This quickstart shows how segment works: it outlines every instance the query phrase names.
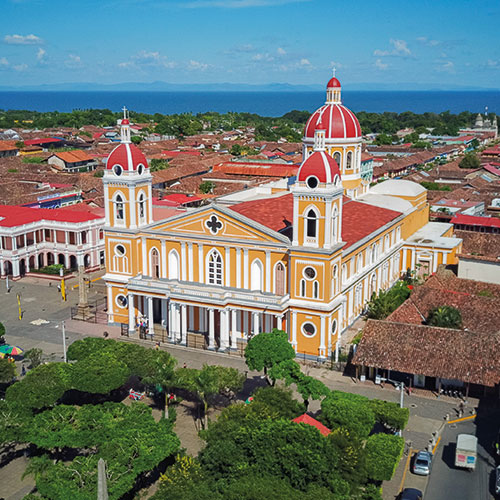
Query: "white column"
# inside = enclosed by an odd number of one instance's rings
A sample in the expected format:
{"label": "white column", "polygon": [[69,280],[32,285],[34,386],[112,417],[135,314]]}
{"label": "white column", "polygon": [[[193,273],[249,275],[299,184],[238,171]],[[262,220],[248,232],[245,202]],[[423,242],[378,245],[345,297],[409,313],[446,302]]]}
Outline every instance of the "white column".
{"label": "white column", "polygon": [[250,274],[249,265],[249,260],[248,249],[243,249],[244,258],[243,259],[243,288],[245,289],[249,289],[249,272]]}
{"label": "white column", "polygon": [[404,248],[402,250],[403,255],[402,264],[402,271],[406,273],[407,267],[407,250],[408,249]]}
{"label": "white column", "polygon": [[291,331],[292,337],[292,341],[291,343],[293,348],[297,351],[297,313],[294,311],[292,311],[292,326]]}
{"label": "white column", "polygon": [[[438,261],[438,256],[439,252],[435,250],[433,253],[433,259],[432,272],[436,272],[437,271]],[[444,262],[444,259],[443,260]]]}
{"label": "white column", "polygon": [[215,349],[215,325],[214,310],[213,308],[209,308],[209,342],[208,349],[213,350]]}
{"label": "white column", "polygon": [[187,309],[186,311],[187,306],[183,303],[181,306],[181,344],[186,346],[187,342]]}
{"label": "white column", "polygon": [[110,216],[109,218],[111,208],[110,208],[108,192],[108,187],[106,183],[104,186],[104,196],[105,216],[105,226],[109,226],[110,224]]}
{"label": "white column", "polygon": [[[69,241],[69,235],[68,231],[66,231],[64,232],[65,236],[65,244],[68,245]],[[26,236],[24,233],[23,237],[24,235],[24,244],[26,247]]]}
{"label": "white column", "polygon": [[133,334],[135,331],[135,324],[136,326],[135,317],[135,303],[134,296],[133,294],[129,292],[128,294],[129,322],[129,334]]}
{"label": "white column", "polygon": [[271,254],[269,250],[266,250],[265,255],[265,291],[267,292],[271,292]]}
{"label": "white column", "polygon": [[26,273],[29,273],[30,271],[29,261],[29,257],[28,255],[30,254],[27,254],[27,256],[25,260],[26,264]]}
{"label": "white column", "polygon": [[325,343],[326,325],[325,316],[323,315],[321,316],[320,329],[320,338],[319,355],[321,358],[325,357]]}
{"label": "white column", "polygon": [[241,288],[241,275],[242,271],[241,264],[241,249],[237,248],[236,251],[236,286],[237,288]]}
{"label": "white column", "polygon": [[277,320],[277,328],[278,330],[282,330],[282,316],[281,314],[276,316]]}
{"label": "white column", "polygon": [[149,296],[147,297],[148,317],[148,326],[151,334],[154,332],[154,327],[153,306],[153,297]]}
{"label": "white column", "polygon": [[167,258],[166,245],[166,241],[162,239],[161,244],[161,275],[160,273],[161,278],[167,278]]}
{"label": "white column", "polygon": [[204,263],[203,246],[200,242],[198,245],[199,254],[198,257],[199,276],[199,280],[200,284],[205,282],[204,271]]}
{"label": "white column", "polygon": [[187,281],[187,274],[186,267],[187,259],[186,244],[185,242],[181,242],[181,280],[183,281]]}
{"label": "white column", "polygon": [[258,312],[254,312],[252,313],[253,317],[253,334],[256,335],[260,333],[259,331],[259,327],[260,313]]}
{"label": "white column", "polygon": [[226,350],[229,346],[229,332],[230,324],[229,326],[230,315],[230,311],[226,309],[222,309],[220,313],[221,315],[221,321],[220,344],[220,350],[222,351]]}
{"label": "white column", "polygon": [[205,310],[203,307],[199,307],[199,331],[204,332],[206,331],[205,320]]}
{"label": "white column", "polygon": [[107,296],[108,316],[108,321],[112,323],[114,321],[113,310],[112,288],[108,286],[107,289]]}
{"label": "white column", "polygon": [[229,287],[231,286],[231,276],[230,255],[230,249],[229,247],[225,247],[225,260],[224,265],[225,275],[225,279],[224,286]]}
{"label": "white column", "polygon": [[237,348],[237,335],[238,331],[237,314],[237,310],[232,308],[231,313],[231,346],[232,350]]}
{"label": "white column", "polygon": [[169,303],[169,309],[168,330],[168,335],[170,342],[174,342],[176,337],[175,322],[175,305],[176,304],[171,301]]}
{"label": "white column", "polygon": [[188,244],[188,279],[191,283],[193,280],[193,245],[190,241]]}
{"label": "white column", "polygon": [[129,186],[129,197],[130,203],[129,201],[130,219],[130,228],[134,229],[137,225],[136,220],[136,205],[131,201],[136,199],[135,193],[135,189],[133,186]]}
{"label": "white column", "polygon": [[414,248],[412,248],[411,264],[411,268],[412,270],[416,270],[416,249]]}
{"label": "white column", "polygon": [[168,322],[167,315],[167,299],[161,299],[161,308],[162,326],[165,328],[167,328],[167,320]]}
{"label": "white column", "polygon": [[248,336],[249,330],[249,312],[247,311],[242,311],[243,319],[243,328],[244,338],[247,338]]}
{"label": "white column", "polygon": [[147,256],[146,239],[142,237],[142,274],[148,276],[149,274],[149,269],[147,261]]}
{"label": "white column", "polygon": [[297,196],[294,196],[293,203],[293,216],[294,220],[293,229],[293,238],[292,245],[296,247],[299,243],[298,242],[299,229],[300,219],[298,211],[299,205],[299,201]]}

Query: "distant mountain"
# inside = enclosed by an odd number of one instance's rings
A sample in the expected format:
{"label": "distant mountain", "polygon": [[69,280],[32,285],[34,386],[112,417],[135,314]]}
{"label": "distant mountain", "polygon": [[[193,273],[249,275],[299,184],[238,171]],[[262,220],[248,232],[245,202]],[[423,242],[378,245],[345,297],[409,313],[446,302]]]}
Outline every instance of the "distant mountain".
{"label": "distant mountain", "polygon": [[[12,86],[0,86],[0,91],[101,91],[153,92],[158,91],[183,92],[205,92],[209,91],[230,92],[297,92],[307,91],[309,92],[324,91],[324,85],[297,85],[286,83],[254,84],[224,83],[182,84],[157,81],[148,83],[140,82],[131,82],[112,84],[86,83],[87,82]],[[344,86],[349,91],[477,91],[498,90],[498,89],[473,86],[428,83],[424,84],[411,82],[393,83],[350,83]]]}

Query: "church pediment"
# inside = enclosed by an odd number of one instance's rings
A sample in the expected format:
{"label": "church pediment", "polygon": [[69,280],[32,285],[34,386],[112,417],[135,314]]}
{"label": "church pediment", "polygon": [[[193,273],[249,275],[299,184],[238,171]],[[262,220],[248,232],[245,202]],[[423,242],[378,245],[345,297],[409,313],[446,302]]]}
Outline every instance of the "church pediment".
{"label": "church pediment", "polygon": [[225,239],[244,240],[257,242],[262,241],[272,242],[289,243],[290,239],[248,218],[226,208],[211,206],[193,212],[189,212],[183,215],[162,223],[155,227],[151,228],[154,231],[183,234],[194,237],[200,236],[215,239]]}

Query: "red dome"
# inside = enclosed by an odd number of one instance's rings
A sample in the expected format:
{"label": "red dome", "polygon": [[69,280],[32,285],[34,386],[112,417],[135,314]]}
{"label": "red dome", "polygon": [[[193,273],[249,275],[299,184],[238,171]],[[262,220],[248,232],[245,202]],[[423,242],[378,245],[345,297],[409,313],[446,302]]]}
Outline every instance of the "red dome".
{"label": "red dome", "polygon": [[121,124],[122,125],[128,125],[130,124],[129,120],[125,118],[126,119],[122,119]]}
{"label": "red dome", "polygon": [[149,167],[145,156],[139,148],[133,144],[125,143],[121,143],[112,151],[107,160],[106,168],[111,169],[116,165],[120,165],[125,170],[131,171],[136,170],[140,163],[146,168]]}
{"label": "red dome", "polygon": [[330,183],[334,182],[336,176],[340,177],[341,176],[339,167],[337,163],[330,155],[323,151],[316,151],[305,160],[299,170],[297,180],[305,182],[309,176],[315,176],[321,183]]}
{"label": "red dome", "polygon": [[336,77],[332,77],[329,81],[327,85],[327,88],[341,88],[341,86],[340,82]]}
{"label": "red dome", "polygon": [[315,131],[320,123],[326,131],[325,139],[344,139],[361,137],[361,127],[354,113],[344,106],[340,104],[330,103],[323,106],[313,113],[306,124],[304,134],[306,138],[313,138]]}

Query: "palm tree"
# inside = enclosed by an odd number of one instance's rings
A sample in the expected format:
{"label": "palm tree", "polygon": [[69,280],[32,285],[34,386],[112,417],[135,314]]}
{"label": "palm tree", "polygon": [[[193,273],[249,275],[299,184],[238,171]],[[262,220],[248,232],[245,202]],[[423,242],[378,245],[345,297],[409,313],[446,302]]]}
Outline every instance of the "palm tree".
{"label": "palm tree", "polygon": [[447,328],[460,329],[462,328],[462,319],[460,311],[454,307],[445,305],[433,308],[429,313],[427,320],[427,325],[432,326]]}

